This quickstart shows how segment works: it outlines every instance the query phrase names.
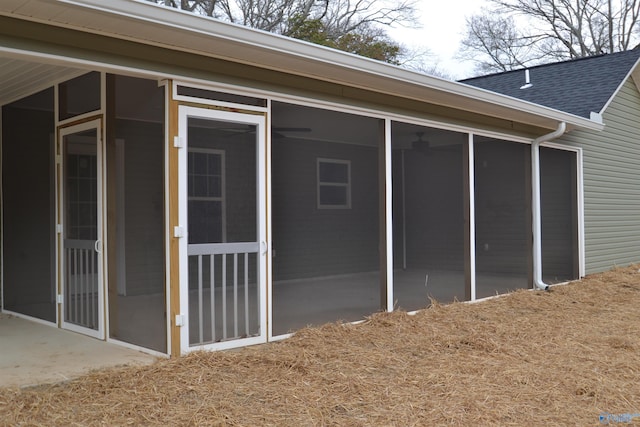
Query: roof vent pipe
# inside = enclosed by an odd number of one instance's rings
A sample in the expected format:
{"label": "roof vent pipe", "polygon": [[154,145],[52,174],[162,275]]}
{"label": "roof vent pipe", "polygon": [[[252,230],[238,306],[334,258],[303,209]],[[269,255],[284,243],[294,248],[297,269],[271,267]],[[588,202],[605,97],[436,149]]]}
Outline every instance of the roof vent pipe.
{"label": "roof vent pipe", "polygon": [[533,85],[530,80],[530,73],[529,69],[525,69],[525,84],[519,88],[522,89],[527,89],[533,86]]}
{"label": "roof vent pipe", "polygon": [[541,211],[540,170],[540,144],[550,141],[559,137],[565,133],[566,129],[566,123],[561,121],[555,131],[539,137],[532,141],[531,150],[532,190],[532,220],[533,242],[533,281],[536,288],[543,290],[549,290],[549,285],[543,283],[542,274]]}

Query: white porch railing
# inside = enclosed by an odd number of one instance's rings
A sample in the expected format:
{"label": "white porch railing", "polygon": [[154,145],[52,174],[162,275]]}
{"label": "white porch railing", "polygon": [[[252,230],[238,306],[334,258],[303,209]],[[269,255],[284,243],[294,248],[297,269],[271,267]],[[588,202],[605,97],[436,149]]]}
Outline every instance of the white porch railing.
{"label": "white porch railing", "polygon": [[98,329],[98,290],[99,284],[98,259],[95,240],[80,240],[66,239],[64,242],[65,262],[65,321],[80,326],[96,330]]}
{"label": "white porch railing", "polygon": [[259,334],[259,291],[256,281],[257,257],[259,250],[259,244],[255,243],[188,244],[189,270],[189,344],[193,346],[254,336]]}

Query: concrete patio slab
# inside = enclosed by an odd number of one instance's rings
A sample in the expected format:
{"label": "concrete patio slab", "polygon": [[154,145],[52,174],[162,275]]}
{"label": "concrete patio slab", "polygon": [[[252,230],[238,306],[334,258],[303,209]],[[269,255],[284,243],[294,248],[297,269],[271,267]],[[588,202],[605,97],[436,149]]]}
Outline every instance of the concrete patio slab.
{"label": "concrete patio slab", "polygon": [[155,356],[65,330],[6,314],[0,314],[0,387],[24,387],[61,382],[75,378],[96,369],[125,365],[149,364],[156,360]]}

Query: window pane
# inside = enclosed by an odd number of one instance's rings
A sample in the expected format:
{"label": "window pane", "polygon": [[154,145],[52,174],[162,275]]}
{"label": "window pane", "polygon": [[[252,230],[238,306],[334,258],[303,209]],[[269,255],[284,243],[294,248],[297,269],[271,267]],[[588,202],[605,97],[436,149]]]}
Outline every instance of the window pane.
{"label": "window pane", "polygon": [[320,193],[320,206],[348,206],[347,186],[333,186],[321,185],[319,189]]}
{"label": "window pane", "polygon": [[329,162],[320,160],[318,165],[319,169],[319,176],[320,182],[325,183],[349,183],[348,170],[349,172],[348,164],[343,163]]}

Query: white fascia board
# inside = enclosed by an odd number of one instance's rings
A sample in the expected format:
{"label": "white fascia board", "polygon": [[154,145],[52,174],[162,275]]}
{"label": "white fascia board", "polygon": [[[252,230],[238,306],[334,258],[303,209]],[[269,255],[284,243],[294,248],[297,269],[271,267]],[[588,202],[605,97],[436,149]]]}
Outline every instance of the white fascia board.
{"label": "white fascia board", "polygon": [[[175,9],[140,0],[55,0],[60,9],[59,13],[51,13],[51,3],[47,2],[49,14],[38,17],[38,8],[33,8],[28,16],[20,15],[20,7],[2,13],[26,19],[82,30],[232,61],[372,91],[457,109],[555,129],[558,122],[565,122],[571,127],[602,131],[603,125],[584,118],[468,85],[420,73],[382,62],[318,45]],[[86,19],[83,13],[100,13],[106,19]],[[226,43],[211,43],[216,40]]]}

